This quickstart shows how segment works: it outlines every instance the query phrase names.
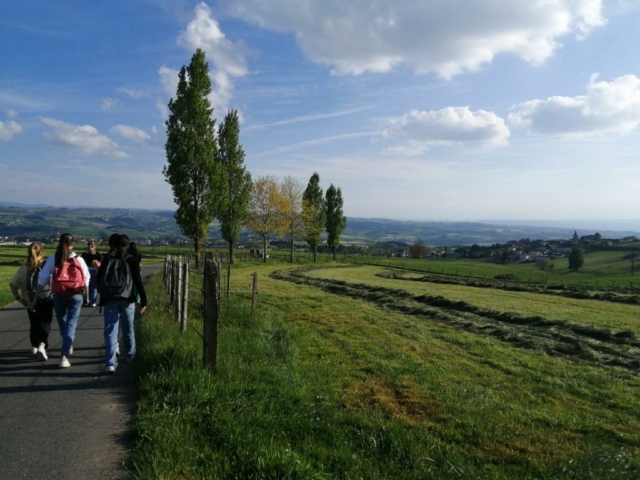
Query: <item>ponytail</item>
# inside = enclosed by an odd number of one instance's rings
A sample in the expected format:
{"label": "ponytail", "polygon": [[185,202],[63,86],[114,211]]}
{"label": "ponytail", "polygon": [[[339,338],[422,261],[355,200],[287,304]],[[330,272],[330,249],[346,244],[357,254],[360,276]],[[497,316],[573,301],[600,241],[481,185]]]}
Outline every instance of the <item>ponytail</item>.
{"label": "ponytail", "polygon": [[66,262],[69,258],[74,244],[74,240],[72,234],[65,233],[60,236],[59,243],[55,255],[55,267],[61,268],[64,262]]}

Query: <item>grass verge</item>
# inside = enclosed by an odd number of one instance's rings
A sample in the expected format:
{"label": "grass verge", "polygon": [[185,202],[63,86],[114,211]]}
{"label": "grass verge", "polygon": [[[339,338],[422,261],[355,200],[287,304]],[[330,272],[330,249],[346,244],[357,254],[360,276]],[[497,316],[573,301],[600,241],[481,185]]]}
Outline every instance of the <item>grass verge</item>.
{"label": "grass verge", "polygon": [[[224,305],[219,335],[219,371],[211,376],[201,368],[201,342],[196,308],[192,308],[191,329],[182,335],[172,319],[159,277],[155,275],[148,289],[153,306],[141,325],[137,384],[141,395],[134,421],[137,436],[130,466],[137,478],[183,479],[188,478],[348,479],[365,478],[441,479],[454,478],[508,479],[558,478],[593,479],[635,478],[639,470],[637,459],[638,438],[631,424],[637,424],[636,380],[591,369],[573,367],[556,359],[538,359],[539,369],[532,354],[440,325],[414,325],[408,335],[392,333],[398,324],[410,324],[412,318],[387,312],[383,318],[360,300],[337,297],[303,285],[295,285],[261,276],[261,309],[253,318],[241,299]],[[237,279],[243,285],[250,271],[237,270]],[[362,321],[374,315],[378,322]],[[607,401],[607,411],[598,403]]]}

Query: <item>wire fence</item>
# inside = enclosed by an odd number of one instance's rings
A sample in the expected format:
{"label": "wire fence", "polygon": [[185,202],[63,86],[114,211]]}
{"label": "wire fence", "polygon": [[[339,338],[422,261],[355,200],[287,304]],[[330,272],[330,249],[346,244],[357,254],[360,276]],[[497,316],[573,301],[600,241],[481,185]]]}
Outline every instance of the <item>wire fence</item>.
{"label": "wire fence", "polygon": [[[222,294],[228,299],[232,293],[251,293],[251,315],[255,314],[257,303],[257,273],[253,274],[252,290],[231,290],[231,269],[229,264],[225,280],[222,275],[222,262],[220,258],[212,254],[207,254],[201,262],[197,262],[194,256],[167,256],[164,261],[163,278],[166,292],[173,310],[173,316],[183,334],[190,328],[203,339],[203,356],[204,366],[210,370],[215,371],[217,362],[217,346],[218,324]],[[190,314],[194,317],[202,319],[202,333],[189,322]]]}

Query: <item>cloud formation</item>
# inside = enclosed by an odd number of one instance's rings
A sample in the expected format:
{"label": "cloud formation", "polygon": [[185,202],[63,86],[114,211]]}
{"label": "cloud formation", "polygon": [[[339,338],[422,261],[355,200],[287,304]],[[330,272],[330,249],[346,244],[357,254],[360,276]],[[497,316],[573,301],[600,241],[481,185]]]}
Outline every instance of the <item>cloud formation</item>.
{"label": "cloud formation", "polygon": [[535,65],[540,64],[553,55],[559,46],[559,38],[572,34],[583,39],[595,28],[606,24],[602,12],[602,0],[482,0],[432,0],[428,1],[400,0],[385,2],[374,0],[312,0],[293,2],[289,0],[222,0],[218,3],[226,13],[266,29],[284,33],[293,33],[300,48],[307,58],[314,62],[330,66],[334,73],[358,75],[367,72],[388,72],[400,65],[408,65],[418,73],[435,73],[447,79],[466,71],[473,71],[490,62],[498,54],[511,54]]}
{"label": "cloud formation", "polygon": [[386,149],[385,153],[399,154],[407,156],[416,155],[424,152],[432,145],[459,146],[507,146],[510,132],[503,119],[492,112],[481,110],[473,111],[468,107],[448,107],[437,111],[423,111],[413,110],[400,117],[391,120],[388,127],[383,133],[385,138],[402,142],[399,146]]}
{"label": "cloud formation", "polygon": [[133,99],[138,99],[149,96],[149,93],[145,91],[122,87],[118,89],[119,93]]}
{"label": "cloud formation", "polygon": [[21,125],[14,121],[4,122],[0,121],[0,141],[8,141],[12,139],[16,135],[22,133],[23,129]]}
{"label": "cloud formation", "polygon": [[41,117],[40,120],[51,129],[49,132],[45,133],[45,137],[52,141],[56,145],[76,151],[81,154],[86,155],[101,154],[117,158],[125,158],[129,155],[120,150],[118,144],[105,135],[99,133],[97,129],[92,126],[87,125],[83,126],[71,124],[63,121],[48,117]]}
{"label": "cloud formation", "polygon": [[150,136],[147,133],[140,129],[135,127],[124,125],[115,125],[110,130],[111,133],[119,135],[136,143],[140,145],[146,144],[150,140]]}
{"label": "cloud formation", "polygon": [[583,137],[610,133],[627,134],[640,124],[640,78],[634,75],[621,76],[610,82],[603,81],[597,82],[597,73],[591,76],[585,95],[573,97],[553,96],[545,100],[537,99],[515,105],[509,110],[508,121],[511,126],[529,129],[534,132],[564,137]]}
{"label": "cloud formation", "polygon": [[[191,52],[199,48],[203,50],[212,65],[210,76],[212,83],[212,91],[209,98],[214,108],[225,113],[233,96],[234,84],[234,78],[245,76],[248,72],[248,67],[245,55],[248,49],[244,45],[230,41],[221,30],[210,8],[204,3],[200,3],[195,9],[193,19],[176,41],[187,50]],[[177,72],[163,65],[159,72],[163,86],[170,95],[175,96],[178,81]]]}
{"label": "cloud formation", "polygon": [[100,100],[100,109],[103,111],[110,111],[114,110],[118,105],[119,107],[120,101],[109,97],[105,97]]}

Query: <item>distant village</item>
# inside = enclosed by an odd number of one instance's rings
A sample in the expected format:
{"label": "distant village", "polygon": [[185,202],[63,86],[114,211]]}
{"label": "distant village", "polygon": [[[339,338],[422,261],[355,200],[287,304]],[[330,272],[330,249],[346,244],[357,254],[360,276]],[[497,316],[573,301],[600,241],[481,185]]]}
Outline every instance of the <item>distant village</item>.
{"label": "distant village", "polygon": [[[598,233],[579,237],[575,231],[572,239],[542,240],[532,240],[527,238],[509,241],[504,244],[481,245],[477,244],[451,247],[429,246],[417,241],[413,244],[400,241],[375,242],[369,245],[344,243],[340,245],[336,251],[341,255],[363,255],[385,257],[420,258],[456,258],[485,259],[501,263],[518,263],[543,262],[568,257],[573,247],[578,246],[584,251],[616,249],[639,241],[635,235],[622,238],[604,238]],[[151,239],[147,238],[131,239],[141,246],[162,249],[171,246],[189,246],[193,243],[188,238],[177,236],[166,236],[168,237]],[[41,239],[0,237],[0,246],[15,245],[29,245],[33,240],[53,245],[57,244],[57,238]],[[237,244],[235,248],[242,249],[253,245],[257,240],[249,236],[243,236],[242,241]],[[269,247],[277,249],[288,249],[289,240],[273,239]],[[214,239],[202,245],[206,248],[225,248],[226,244]],[[306,244],[297,241],[296,252],[308,251]],[[81,235],[76,237],[77,243],[83,244],[92,239]],[[95,239],[99,245],[106,245],[107,239]],[[321,245],[318,250],[322,252],[331,250],[325,245]]]}

